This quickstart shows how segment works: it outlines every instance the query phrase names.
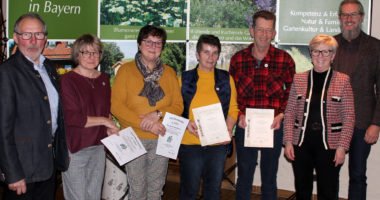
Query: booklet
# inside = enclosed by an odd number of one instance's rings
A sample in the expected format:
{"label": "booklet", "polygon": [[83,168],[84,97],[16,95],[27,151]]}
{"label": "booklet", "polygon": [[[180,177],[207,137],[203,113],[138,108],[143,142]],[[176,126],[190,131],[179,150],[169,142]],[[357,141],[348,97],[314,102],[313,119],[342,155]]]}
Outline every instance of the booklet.
{"label": "booklet", "polygon": [[119,135],[114,134],[107,137],[101,140],[101,141],[112,154],[117,161],[120,166],[125,164],[134,159],[146,153],[146,151],[144,147],[134,131],[131,127],[127,127],[129,128],[124,129],[119,132]]}
{"label": "booklet", "polygon": [[180,146],[183,136],[188,124],[189,120],[185,118],[167,112],[164,118],[162,124],[166,127],[166,131],[164,136],[159,135],[158,142],[156,152],[157,155],[159,155],[173,159],[177,159],[177,157]]}

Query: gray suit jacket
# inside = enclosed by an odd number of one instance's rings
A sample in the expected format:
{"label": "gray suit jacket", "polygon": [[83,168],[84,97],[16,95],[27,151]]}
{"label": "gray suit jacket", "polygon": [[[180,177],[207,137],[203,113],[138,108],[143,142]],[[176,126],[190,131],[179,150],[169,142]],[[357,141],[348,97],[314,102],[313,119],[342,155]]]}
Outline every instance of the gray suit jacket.
{"label": "gray suit jacket", "polygon": [[[42,80],[38,72],[33,68],[33,64],[28,60],[18,51],[0,66],[0,168],[2,172],[0,177],[7,183],[12,183],[25,178],[27,183],[47,180],[53,174],[55,169],[66,170],[68,166],[68,155],[64,130],[63,118],[61,106],[59,106],[58,128],[53,139],[51,124],[51,113],[46,89]],[[44,64],[52,82],[58,92],[58,77],[55,69],[51,63],[46,59]]]}

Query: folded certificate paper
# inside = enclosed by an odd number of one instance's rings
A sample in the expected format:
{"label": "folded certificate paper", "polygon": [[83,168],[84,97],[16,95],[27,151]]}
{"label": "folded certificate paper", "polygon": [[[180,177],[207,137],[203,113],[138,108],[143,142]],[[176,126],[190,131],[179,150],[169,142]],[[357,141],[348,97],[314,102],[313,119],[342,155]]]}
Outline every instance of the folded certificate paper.
{"label": "folded certificate paper", "polygon": [[252,147],[273,148],[273,142],[274,138],[273,133],[273,129],[271,128],[274,118],[274,109],[260,109],[246,108],[246,120],[247,126],[245,129],[245,134],[244,147]]}
{"label": "folded certificate paper", "polygon": [[214,104],[207,106],[192,109],[194,117],[194,119],[198,129],[198,135],[202,146],[212,145],[223,142],[229,141],[231,140],[223,113],[221,103],[216,103],[218,104]]}
{"label": "folded certificate paper", "polygon": [[185,118],[172,114],[167,112],[164,118],[162,124],[166,127],[166,131],[164,136],[159,135],[158,142],[156,152],[157,155],[159,155],[173,159],[177,159],[177,157],[179,149],[183,136],[188,124],[189,120]]}
{"label": "folded certificate paper", "polygon": [[112,154],[117,161],[120,166],[125,164],[130,161],[146,153],[146,151],[144,147],[134,131],[131,127],[127,127],[129,128],[124,129],[119,132],[119,135],[114,134],[105,138],[101,141]]}

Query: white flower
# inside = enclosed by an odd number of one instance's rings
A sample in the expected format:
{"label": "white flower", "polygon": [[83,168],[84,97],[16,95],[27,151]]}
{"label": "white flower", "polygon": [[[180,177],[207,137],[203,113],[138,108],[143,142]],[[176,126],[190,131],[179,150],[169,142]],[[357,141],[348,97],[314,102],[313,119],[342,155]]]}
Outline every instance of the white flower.
{"label": "white flower", "polygon": [[124,7],[120,6],[118,7],[113,7],[109,9],[109,12],[112,13],[121,13],[119,14],[123,15],[125,11],[124,12]]}
{"label": "white flower", "polygon": [[124,21],[126,22],[121,22],[120,25],[128,25],[132,24],[128,21]]}
{"label": "white flower", "polygon": [[160,14],[162,17],[162,19],[166,19],[165,20],[170,18],[170,15],[166,13],[162,13]]}
{"label": "white flower", "polygon": [[130,3],[137,5],[140,3],[137,1],[133,1]]}
{"label": "white flower", "polygon": [[176,27],[180,27],[180,26],[182,22],[182,20],[181,19],[177,19],[173,22],[173,26]]}
{"label": "white flower", "polygon": [[175,12],[179,12],[180,10],[180,8],[178,7],[174,7],[171,9]]}
{"label": "white flower", "polygon": [[128,20],[131,22],[136,22],[140,23],[143,21],[141,20],[136,18],[132,18]]}

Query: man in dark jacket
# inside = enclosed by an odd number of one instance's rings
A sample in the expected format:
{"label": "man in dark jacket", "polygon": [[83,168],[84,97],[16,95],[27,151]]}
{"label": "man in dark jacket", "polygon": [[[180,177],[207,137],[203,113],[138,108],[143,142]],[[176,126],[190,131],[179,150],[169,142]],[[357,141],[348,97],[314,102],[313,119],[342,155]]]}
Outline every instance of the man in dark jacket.
{"label": "man in dark jacket", "polygon": [[63,126],[63,121],[57,85],[57,75],[54,67],[45,57],[41,55],[47,41],[47,32],[45,23],[38,14],[28,13],[20,17],[15,24],[13,38],[19,50],[0,66],[0,172],[0,177],[8,186],[4,194],[4,199],[54,199],[55,187],[55,170],[66,170],[68,163],[67,150]]}
{"label": "man in dark jacket", "polygon": [[354,96],[355,114],[355,127],[349,151],[349,174],[350,178],[349,185],[349,199],[353,200],[362,199],[366,199],[366,187],[367,189],[366,177],[367,159],[370,153],[371,145],[377,142],[379,136],[380,126],[380,41],[364,33],[361,28],[364,18],[364,10],[360,1],[354,0],[345,0],[341,2],[339,9],[339,16],[341,33],[335,36],[339,46],[333,64],[333,68],[350,76]]}

